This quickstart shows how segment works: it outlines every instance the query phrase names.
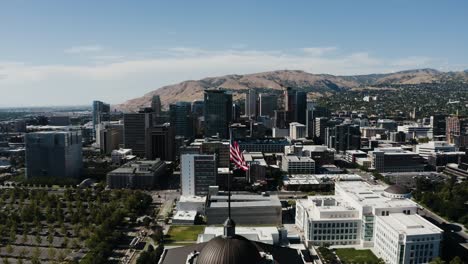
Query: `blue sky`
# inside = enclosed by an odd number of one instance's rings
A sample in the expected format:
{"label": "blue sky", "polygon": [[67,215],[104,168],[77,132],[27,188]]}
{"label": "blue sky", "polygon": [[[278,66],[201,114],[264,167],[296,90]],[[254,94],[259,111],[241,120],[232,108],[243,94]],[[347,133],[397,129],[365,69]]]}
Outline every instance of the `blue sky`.
{"label": "blue sky", "polygon": [[407,69],[429,67],[445,71],[468,69],[468,15],[468,1],[310,1],[121,1],[66,1],[31,1],[0,1],[0,106],[72,105],[87,104],[97,98],[114,104],[138,96],[162,86],[186,80],[233,73],[246,73],[282,69],[298,69],[314,73],[357,74],[389,72]]}

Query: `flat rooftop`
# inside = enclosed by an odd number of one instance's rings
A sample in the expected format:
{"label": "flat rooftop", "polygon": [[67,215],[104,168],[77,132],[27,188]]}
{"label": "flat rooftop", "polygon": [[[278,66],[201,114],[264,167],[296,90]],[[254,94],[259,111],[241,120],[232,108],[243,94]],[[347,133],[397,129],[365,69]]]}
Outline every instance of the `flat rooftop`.
{"label": "flat rooftop", "polygon": [[180,196],[179,201],[180,202],[206,202],[207,197],[205,196]]}
{"label": "flat rooftop", "polygon": [[[273,235],[278,233],[278,228],[275,226],[256,227],[254,226],[250,227],[236,226],[236,234],[243,236],[251,240],[263,242],[269,241],[273,242]],[[222,236],[224,233],[224,227],[208,226],[204,229],[204,233],[199,235],[198,242],[205,242],[210,239],[218,236]]]}
{"label": "flat rooftop", "polygon": [[439,228],[431,223],[420,216],[416,214],[408,215],[401,213],[394,213],[387,216],[377,216],[379,220],[384,222],[391,228],[401,234],[410,235],[408,236],[417,235],[427,235],[444,232]]}
{"label": "flat rooftop", "polygon": [[[278,196],[249,195],[240,194],[235,194],[231,196],[231,207],[254,207],[259,206],[257,207],[272,206],[281,206],[280,200],[279,200]],[[209,207],[214,208],[225,208],[229,205],[227,204],[228,196],[226,195],[212,195],[210,199]]]}
{"label": "flat rooftop", "polygon": [[379,185],[371,185],[366,182],[358,181],[340,181],[335,183],[335,194],[337,191],[345,193],[346,198],[352,199],[354,202],[359,204],[364,207],[370,206],[376,208],[382,208],[405,207],[417,207],[416,203],[409,199],[396,199],[383,196],[384,190],[389,186]]}

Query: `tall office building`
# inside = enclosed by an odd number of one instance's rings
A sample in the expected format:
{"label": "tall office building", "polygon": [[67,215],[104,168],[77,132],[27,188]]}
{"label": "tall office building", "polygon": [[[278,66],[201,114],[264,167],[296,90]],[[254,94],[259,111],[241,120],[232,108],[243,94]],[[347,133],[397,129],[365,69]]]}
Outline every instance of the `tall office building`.
{"label": "tall office building", "polygon": [[446,118],[446,138],[447,142],[451,144],[455,144],[458,147],[467,147],[468,145],[468,118],[464,118],[457,116],[450,116]]}
{"label": "tall office building", "polygon": [[213,186],[216,185],[217,168],[216,163],[216,155],[190,154],[182,154],[181,157],[181,176],[182,196],[204,196],[208,194],[209,186]]}
{"label": "tall office building", "polygon": [[275,110],[274,113],[274,126],[275,128],[284,129],[288,128],[290,122],[288,121],[287,114],[288,113],[287,111],[279,110]]}
{"label": "tall office building", "polygon": [[95,135],[96,127],[96,126],[102,122],[106,121],[110,121],[110,105],[100,101],[93,101],[93,117],[92,115],[93,121],[93,132]]}
{"label": "tall office building", "polygon": [[240,122],[241,112],[241,108],[238,104],[234,103],[232,105],[232,122]]}
{"label": "tall office building", "polygon": [[295,119],[294,121],[304,124],[306,123],[307,101],[307,93],[303,91],[297,91],[296,94],[296,104],[295,115]]}
{"label": "tall office building", "polygon": [[146,158],[152,160],[158,158],[165,161],[174,161],[176,152],[175,147],[175,129],[171,124],[167,123],[165,124],[159,125],[146,129]]}
{"label": "tall office building", "polygon": [[253,89],[249,89],[248,93],[246,94],[245,105],[245,114],[249,119],[254,118],[257,116],[257,92]]}
{"label": "tall office building", "polygon": [[141,157],[145,157],[145,149],[146,133],[146,129],[152,127],[152,113],[129,113],[124,115],[124,144],[126,149],[132,149],[133,154]]}
{"label": "tall office building", "polygon": [[276,95],[270,94],[265,94],[263,93],[259,95],[259,115],[262,116],[267,116],[273,118],[274,116],[274,111],[279,109],[278,108],[278,98]]}
{"label": "tall office building", "polygon": [[26,178],[39,177],[66,178],[79,178],[81,174],[82,164],[82,142],[81,131],[48,131],[46,132],[38,132],[26,134],[25,142],[26,148],[25,154],[26,160]]}
{"label": "tall office building", "polygon": [[296,116],[296,112],[295,112],[297,108],[296,106],[297,102],[296,97],[296,91],[289,87],[283,92],[284,96],[284,110],[286,110],[288,123],[291,122],[295,121]]}
{"label": "tall office building", "polygon": [[330,119],[326,117],[319,117],[315,118],[315,129],[314,140],[317,145],[324,144],[326,140],[326,129],[329,127],[333,127],[338,124],[342,122],[341,121],[337,119]]}
{"label": "tall office building", "polygon": [[329,148],[334,148],[338,152],[344,152],[347,150],[360,150],[360,142],[361,134],[359,126],[350,124],[341,124],[333,127],[327,128],[326,131],[328,131],[327,138],[328,141],[326,142]]}
{"label": "tall office building", "polygon": [[430,125],[432,126],[433,130],[433,135],[436,136],[446,136],[446,118],[447,116],[443,114],[435,114],[430,117]]}
{"label": "tall office building", "polygon": [[191,111],[193,116],[197,118],[203,116],[204,112],[204,101],[194,100],[191,105]]}
{"label": "tall office building", "polygon": [[228,126],[232,119],[232,94],[226,92],[221,90],[215,90],[211,89],[205,91],[204,95],[205,109],[205,136],[209,137],[218,135],[221,138],[229,138]]}
{"label": "tall office building", "polygon": [[176,132],[176,136],[182,136],[186,138],[190,138],[194,136],[193,125],[193,121],[191,113],[191,103],[187,102],[178,102],[169,106],[170,118],[170,122],[172,126],[174,126]]}
{"label": "tall office building", "polygon": [[155,95],[152,97],[151,106],[152,110],[156,117],[161,115],[162,107],[161,100],[159,95]]}
{"label": "tall office building", "polygon": [[110,155],[114,149],[119,149],[122,144],[123,146],[123,124],[119,123],[109,122],[105,122],[97,125],[97,131],[96,136],[97,134],[96,142],[99,146],[102,154]]}

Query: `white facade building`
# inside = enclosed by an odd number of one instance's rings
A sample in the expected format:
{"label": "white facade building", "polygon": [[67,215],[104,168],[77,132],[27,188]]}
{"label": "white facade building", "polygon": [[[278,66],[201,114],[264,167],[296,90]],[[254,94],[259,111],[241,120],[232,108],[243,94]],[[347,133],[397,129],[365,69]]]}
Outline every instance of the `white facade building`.
{"label": "white facade building", "polygon": [[422,138],[427,138],[432,139],[433,137],[433,130],[432,126],[426,125],[416,124],[412,124],[414,125],[408,125],[398,126],[398,131],[404,132],[406,134],[406,138],[411,138],[415,139]]}
{"label": "white facade building", "polygon": [[291,124],[290,122],[289,135],[291,139],[296,139],[305,138],[306,136],[306,126],[297,122],[292,122]]}
{"label": "white facade building", "polygon": [[383,258],[387,263],[396,264],[403,263],[407,264],[426,263],[439,255],[439,245],[443,231],[416,214],[418,205],[409,199],[409,191],[402,187],[396,185],[388,187],[377,185],[371,185],[365,182],[357,181],[348,181],[335,183],[335,195],[325,196],[312,196],[304,200],[298,200],[296,204],[296,225],[304,231],[306,244],[319,246],[324,244],[339,245],[357,245],[367,248],[371,248],[377,256]]}
{"label": "white facade building", "polygon": [[417,145],[416,148],[416,153],[417,153],[421,156],[427,159],[431,154],[439,152],[454,152],[457,150],[454,144],[450,144],[444,141],[430,141],[430,142],[422,144]]}
{"label": "white facade building", "polygon": [[216,155],[192,154],[182,154],[181,157],[181,186],[183,196],[203,196],[208,194],[209,186],[213,186],[216,185],[217,168],[216,163]]}
{"label": "white facade building", "polygon": [[290,155],[284,155],[282,159],[282,170],[287,172],[290,174],[314,174],[315,172],[315,161],[309,157]]}
{"label": "white facade building", "polygon": [[428,263],[439,255],[440,248],[440,244],[442,237],[442,230],[432,224],[423,218],[416,214],[409,215],[401,213],[395,213],[388,216],[377,216],[375,219],[375,239],[374,252],[388,263],[407,263],[411,264],[420,263]]}

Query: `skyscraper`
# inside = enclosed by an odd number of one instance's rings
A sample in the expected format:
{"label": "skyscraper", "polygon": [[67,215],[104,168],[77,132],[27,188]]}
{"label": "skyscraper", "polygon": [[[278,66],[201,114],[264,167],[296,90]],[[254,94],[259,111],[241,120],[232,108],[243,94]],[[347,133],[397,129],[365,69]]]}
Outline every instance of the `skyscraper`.
{"label": "skyscraper", "polygon": [[25,142],[26,148],[26,178],[38,177],[67,178],[79,178],[81,174],[82,164],[82,144],[81,131],[48,131],[46,132],[38,132],[26,134]]}
{"label": "skyscraper", "polygon": [[446,118],[447,116],[443,114],[435,114],[430,117],[430,125],[432,126],[433,130],[433,135],[436,136],[446,136]]}
{"label": "skyscraper", "polygon": [[161,125],[157,125],[146,130],[146,158],[152,160],[158,158],[165,161],[175,161],[175,129],[171,124],[167,123]]}
{"label": "skyscraper", "polygon": [[124,142],[125,148],[132,149],[134,155],[141,157],[145,156],[146,129],[152,127],[152,113],[129,113],[124,115]]}
{"label": "skyscraper", "polygon": [[232,118],[232,94],[226,92],[221,90],[210,89],[205,91],[204,95],[205,109],[205,136],[209,137],[218,135],[221,138],[229,138],[228,127],[230,122]]}
{"label": "skyscraper", "polygon": [[104,121],[110,121],[110,105],[100,101],[93,101],[93,131],[95,138],[96,127],[97,125]]}
{"label": "skyscraper", "polygon": [[255,90],[253,89],[249,89],[248,93],[246,94],[245,107],[245,114],[249,119],[254,118],[257,116],[257,94]]}
{"label": "skyscraper", "polygon": [[289,112],[291,113],[290,116],[295,117],[297,113],[293,112],[296,110],[296,92],[293,88],[289,87],[283,92],[284,98],[284,110]]}
{"label": "skyscraper", "polygon": [[306,123],[307,101],[307,93],[303,91],[297,91],[296,94],[295,114],[295,119],[294,121],[304,124]]}
{"label": "skyscraper", "polygon": [[328,131],[327,138],[327,144],[329,148],[334,148],[338,152],[344,152],[347,150],[356,150],[360,149],[360,141],[361,135],[359,126],[350,124],[340,124],[333,127],[326,128],[326,131]]}
{"label": "skyscraper", "polygon": [[152,98],[151,106],[153,113],[154,111],[155,116],[159,117],[161,114],[162,107],[161,100],[159,95],[154,95]]}
{"label": "skyscraper", "polygon": [[182,136],[186,138],[190,138],[194,136],[193,123],[191,112],[191,102],[178,102],[169,106],[170,118],[170,122],[173,127],[174,125],[176,136]]}
{"label": "skyscraper", "polygon": [[276,95],[270,94],[265,94],[263,93],[259,95],[259,115],[262,116],[268,116],[272,118],[274,117],[274,111],[279,109],[278,108],[278,98]]}

